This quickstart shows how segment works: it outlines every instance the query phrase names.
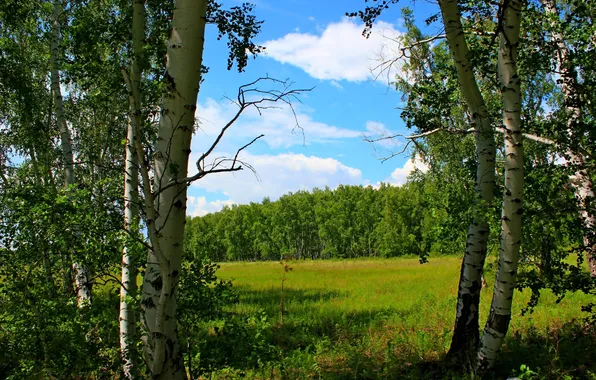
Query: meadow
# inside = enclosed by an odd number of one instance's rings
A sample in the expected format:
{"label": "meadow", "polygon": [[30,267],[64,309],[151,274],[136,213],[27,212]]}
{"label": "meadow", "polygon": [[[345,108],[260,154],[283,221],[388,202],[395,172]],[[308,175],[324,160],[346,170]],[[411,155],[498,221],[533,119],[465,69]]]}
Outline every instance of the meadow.
{"label": "meadow", "polygon": [[[342,379],[409,378],[452,378],[473,377],[473,372],[455,372],[443,360],[450,343],[455,308],[460,258],[430,258],[430,263],[421,265],[417,258],[335,261],[296,261],[287,263],[292,270],[286,271],[280,262],[259,262],[223,263],[218,273],[221,278],[232,280],[239,297],[238,302],[228,307],[238,322],[223,320],[209,323],[201,352],[211,352],[201,360],[206,370],[215,356],[226,357],[224,369],[219,368],[211,374],[211,378],[319,378]],[[532,313],[521,314],[530,297],[529,292],[515,292],[513,317],[495,377],[502,378],[513,375],[521,375],[525,378],[595,378],[596,344],[594,329],[583,319],[588,315],[581,311],[581,306],[595,300],[583,294],[569,294],[560,302],[551,294],[544,292],[538,305]],[[492,295],[492,279],[494,272],[487,274],[488,286],[483,290],[481,318],[486,318]]]}

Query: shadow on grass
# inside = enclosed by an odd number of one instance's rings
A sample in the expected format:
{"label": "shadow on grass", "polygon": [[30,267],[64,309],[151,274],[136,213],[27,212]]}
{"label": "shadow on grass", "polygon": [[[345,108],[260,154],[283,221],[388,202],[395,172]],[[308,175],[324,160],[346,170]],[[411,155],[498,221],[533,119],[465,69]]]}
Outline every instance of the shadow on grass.
{"label": "shadow on grass", "polygon": [[[561,326],[553,326],[547,330],[539,331],[535,329],[520,333],[513,334],[506,339],[497,368],[511,369],[517,373],[522,363],[539,374],[537,378],[547,378],[560,379],[566,376],[576,379],[596,379],[596,326],[591,326],[580,320],[573,320]],[[498,371],[499,374],[509,374],[502,371]]]}
{"label": "shadow on grass", "polygon": [[[456,379],[475,378],[472,370],[454,366],[444,361],[446,345],[451,338],[445,331],[421,331],[395,326],[393,322],[415,314],[423,318],[425,311],[418,306],[404,310],[389,308],[360,311],[346,311],[340,308],[320,308],[320,304],[348,296],[347,292],[323,289],[286,289],[283,294],[287,309],[282,324],[279,319],[280,307],[280,290],[276,288],[255,290],[245,287],[237,287],[240,297],[240,303],[264,311],[259,315],[267,315],[267,322],[240,324],[234,327],[243,331],[241,335],[230,334],[210,337],[212,345],[231,345],[229,353],[223,355],[226,367],[246,373],[248,378],[261,378],[386,379]],[[502,379],[519,374],[522,363],[537,374],[526,378],[543,379],[593,379],[590,371],[596,372],[596,328],[579,321],[572,321],[564,325],[551,327],[547,330],[528,330],[508,335],[494,373],[484,378],[491,379]],[[214,362],[211,371],[223,367]],[[240,318],[251,318],[250,314],[239,314]],[[274,372],[263,373],[264,368]],[[201,351],[208,355],[209,349]],[[239,350],[241,346],[246,346],[245,350]]]}
{"label": "shadow on grass", "polygon": [[546,331],[529,330],[523,333],[517,333],[507,337],[494,371],[483,377],[476,376],[470,368],[464,368],[445,361],[445,355],[441,354],[439,360],[428,360],[414,358],[408,350],[396,349],[386,356],[373,356],[368,349],[354,350],[347,356],[337,356],[335,364],[327,365],[321,377],[332,379],[352,378],[365,379],[382,379],[386,378],[397,379],[503,379],[521,375],[520,367],[524,365],[533,372],[525,372],[523,379],[596,379],[596,328],[581,321],[572,321],[557,328],[553,327]]}

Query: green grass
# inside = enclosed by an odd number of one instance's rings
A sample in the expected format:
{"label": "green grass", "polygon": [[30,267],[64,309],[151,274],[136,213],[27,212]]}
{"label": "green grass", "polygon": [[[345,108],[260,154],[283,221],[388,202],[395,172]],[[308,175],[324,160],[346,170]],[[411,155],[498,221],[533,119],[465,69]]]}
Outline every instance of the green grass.
{"label": "green grass", "polygon": [[[240,296],[239,302],[230,307],[230,311],[245,318],[255,331],[260,343],[251,347],[254,352],[265,346],[269,359],[248,363],[244,369],[237,364],[214,375],[220,378],[234,378],[240,375],[255,378],[460,378],[462,373],[451,372],[441,363],[450,343],[456,300],[460,258],[432,258],[428,264],[420,265],[417,259],[329,261],[309,261],[291,262],[292,271],[287,273],[284,285],[284,315],[281,323],[280,301],[283,267],[277,262],[241,263],[226,263],[221,265],[219,277],[232,280]],[[586,377],[596,361],[596,344],[593,331],[586,328],[580,306],[594,300],[584,294],[570,294],[557,305],[552,294],[545,292],[533,313],[521,317],[521,311],[529,299],[529,293],[516,293],[514,298],[513,317],[498,368],[497,377],[517,374],[521,364],[526,364],[543,378]],[[492,295],[491,274],[487,275],[489,286],[483,290],[481,317],[486,319]]]}

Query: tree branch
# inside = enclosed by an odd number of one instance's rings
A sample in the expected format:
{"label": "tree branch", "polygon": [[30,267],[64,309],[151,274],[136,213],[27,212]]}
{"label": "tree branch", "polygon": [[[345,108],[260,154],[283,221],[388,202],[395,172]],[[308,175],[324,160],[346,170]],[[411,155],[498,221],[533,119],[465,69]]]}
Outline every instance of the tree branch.
{"label": "tree branch", "polygon": [[[203,152],[196,162],[198,173],[192,176],[172,181],[160,187],[153,195],[155,197],[160,193],[173,186],[181,184],[189,185],[193,182],[202,178],[209,174],[228,172],[235,172],[247,167],[254,171],[252,167],[238,159],[240,153],[265,135],[262,134],[256,137],[251,141],[237,150],[233,159],[229,159],[223,158],[214,160],[209,169],[205,168],[205,161],[215,150],[228,130],[240,117],[249,107],[254,107],[261,116],[264,110],[275,108],[274,104],[281,102],[290,107],[294,116],[297,128],[300,128],[296,113],[291,100],[301,101],[298,97],[301,93],[310,91],[314,88],[304,89],[291,89],[292,83],[287,81],[267,77],[261,77],[247,84],[240,86],[235,100],[230,100],[239,107],[237,112],[220,130],[214,141],[204,153]],[[267,82],[277,85],[281,85],[282,89],[262,89],[257,86],[263,82]],[[217,168],[225,162],[231,162],[231,166]],[[251,95],[258,95],[254,100],[250,100]]]}
{"label": "tree branch", "polygon": [[[408,140],[403,148],[398,152],[392,152],[387,156],[380,158],[381,162],[385,162],[392,158],[400,155],[404,153],[410,145],[412,143],[421,149],[416,140],[422,138],[432,135],[439,132],[444,132],[452,134],[468,134],[476,132],[474,128],[465,129],[445,128],[436,128],[426,132],[411,135],[395,134],[383,136],[376,138],[372,138],[368,136],[364,135],[364,141],[374,144],[374,143],[382,141],[395,139],[400,137]],[[557,145],[556,141],[533,134],[523,133],[523,137],[536,142],[548,145]],[[495,127],[495,131],[504,134],[507,130],[502,126]]]}

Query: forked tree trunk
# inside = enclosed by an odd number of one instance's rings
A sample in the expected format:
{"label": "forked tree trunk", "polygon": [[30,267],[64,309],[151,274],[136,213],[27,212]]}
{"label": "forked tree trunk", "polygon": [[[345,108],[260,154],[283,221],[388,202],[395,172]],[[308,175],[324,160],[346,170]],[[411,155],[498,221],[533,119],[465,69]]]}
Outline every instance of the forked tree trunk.
{"label": "forked tree trunk", "polygon": [[[59,19],[62,12],[62,8],[60,0],[54,0],[53,9],[50,58],[51,72],[51,86],[54,97],[54,105],[57,124],[60,132],[60,136],[63,162],[64,166],[64,184],[66,189],[75,184],[74,169],[74,162],[71,138],[66,119],[64,109],[64,105],[61,92],[59,67],[58,63],[60,32],[60,24]],[[77,298],[77,303],[79,307],[91,303],[92,290],[88,270],[78,261],[76,257],[73,257],[73,265],[74,276]]]}
{"label": "forked tree trunk", "polygon": [[449,356],[455,359],[463,355],[468,355],[476,349],[479,338],[479,312],[480,294],[482,287],[482,278],[487,249],[487,243],[490,230],[487,218],[493,198],[495,182],[495,149],[494,132],[486,105],[475,78],[474,69],[469,60],[469,51],[463,30],[460,11],[457,0],[441,0],[439,2],[450,50],[457,68],[458,78],[462,92],[471,114],[475,129],[477,169],[475,183],[477,199],[474,209],[474,219],[468,230],[466,248],[461,268],[459,283],[455,324]]}
{"label": "forked tree trunk", "polygon": [[510,0],[503,5],[502,24],[499,34],[500,40],[498,60],[498,71],[503,103],[503,120],[505,131],[505,177],[502,214],[501,246],[499,264],[490,312],[480,344],[477,365],[481,372],[493,366],[508,328],[511,316],[511,307],[516,281],[522,233],[522,208],[524,176],[521,119],[521,101],[520,80],[517,70],[517,47],[519,42],[521,15],[523,5],[521,0]]}
{"label": "forked tree trunk", "polygon": [[[139,62],[141,58],[145,30],[145,0],[135,0],[133,6],[132,37],[133,55],[131,64],[130,77],[126,79],[129,95],[130,110],[129,123],[127,134],[124,194],[125,201],[124,220],[124,227],[132,236],[136,236],[138,232],[139,210],[138,181],[138,169],[139,161],[136,148],[136,131],[140,131],[142,123],[140,85],[142,74]],[[122,283],[120,299],[120,339],[121,355],[123,362],[123,371],[126,378],[133,379],[138,377],[136,354],[137,333],[136,326],[136,310],[134,299],[137,293],[137,268],[131,254],[131,246],[124,246],[122,260]]]}
{"label": "forked tree trunk", "polygon": [[186,213],[187,183],[181,183],[161,191],[161,187],[186,177],[200,78],[208,0],[176,0],[171,27],[167,44],[167,62],[164,77],[165,91],[154,160],[155,172],[154,186],[156,215],[154,220],[147,220],[153,250],[149,253],[143,287],[143,321],[146,332],[144,336],[146,361],[154,379],[185,379],[186,375],[177,329],[176,306],[176,289],[180,274]]}
{"label": "forked tree trunk", "polygon": [[[559,14],[554,0],[541,0],[546,12],[552,19],[553,33],[552,38],[557,47],[556,61],[563,80],[562,91],[565,98],[565,106],[567,118],[567,135],[573,140],[577,135],[576,128],[582,120],[582,111],[579,102],[579,97],[575,90],[577,86],[577,75],[569,62],[569,51],[566,46],[562,34],[558,32]],[[588,263],[591,276],[596,278],[596,244],[590,236],[593,232],[596,222],[594,216],[590,211],[590,204],[594,198],[594,193],[591,178],[586,168],[586,160],[582,154],[570,149],[567,153],[571,164],[578,168],[570,179],[570,183],[574,190],[575,196],[580,210],[579,215],[585,230],[584,241],[586,252],[586,259]]]}

